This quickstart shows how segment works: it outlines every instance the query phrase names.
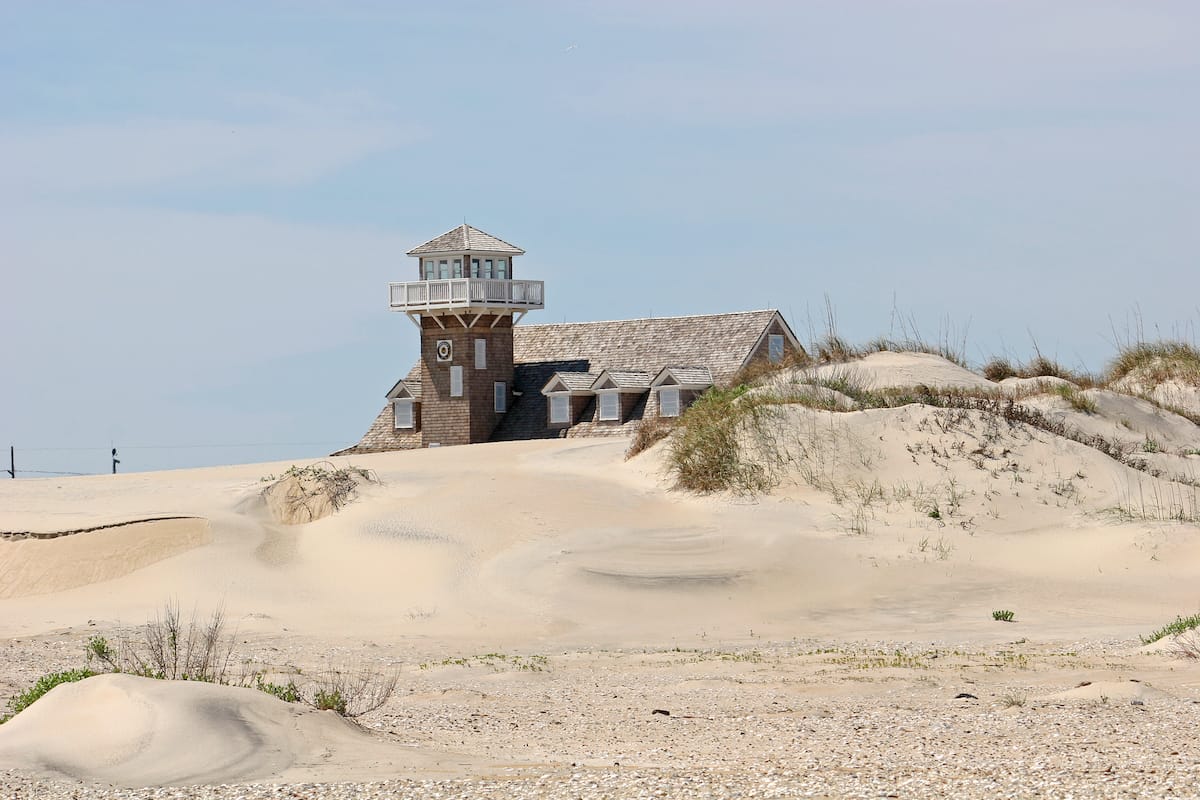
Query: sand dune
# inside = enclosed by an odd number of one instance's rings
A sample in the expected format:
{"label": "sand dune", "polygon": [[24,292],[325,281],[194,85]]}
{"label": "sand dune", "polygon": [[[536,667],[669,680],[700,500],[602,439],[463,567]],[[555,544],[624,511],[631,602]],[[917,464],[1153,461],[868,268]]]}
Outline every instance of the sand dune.
{"label": "sand dune", "polygon": [[409,773],[455,775],[476,762],[467,757],[429,754],[382,742],[330,712],[320,712],[295,704],[288,704],[256,690],[192,682],[170,682],[110,673],[57,687],[24,712],[0,728],[0,767],[14,767],[81,780],[137,786],[227,783],[267,777],[299,782],[317,775],[329,780]]}

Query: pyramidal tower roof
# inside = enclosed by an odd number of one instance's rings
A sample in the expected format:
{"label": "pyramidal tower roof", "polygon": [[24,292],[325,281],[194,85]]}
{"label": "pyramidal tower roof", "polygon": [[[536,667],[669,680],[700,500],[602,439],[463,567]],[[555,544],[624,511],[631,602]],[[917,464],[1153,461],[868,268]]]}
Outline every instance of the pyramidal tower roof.
{"label": "pyramidal tower roof", "polygon": [[526,251],[465,223],[407,252],[411,256],[431,254],[446,254],[472,252],[500,253],[516,255],[522,255]]}

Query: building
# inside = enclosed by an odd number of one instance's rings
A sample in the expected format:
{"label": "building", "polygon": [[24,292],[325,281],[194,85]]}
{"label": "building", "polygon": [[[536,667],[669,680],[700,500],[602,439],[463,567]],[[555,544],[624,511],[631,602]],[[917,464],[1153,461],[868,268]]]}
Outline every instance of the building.
{"label": "building", "polygon": [[544,283],[516,277],[516,261],[524,250],[465,224],[409,251],[417,262],[418,280],[389,284],[389,308],[405,314],[420,331],[420,360],[386,394],[387,403],[361,441],[337,454],[374,452],[492,441],[574,436],[631,435],[644,418],[677,416],[709,387],[729,381],[740,369],[757,361],[781,362],[804,352],[781,313],[774,310],[601,322],[517,325],[528,312],[544,308]]}

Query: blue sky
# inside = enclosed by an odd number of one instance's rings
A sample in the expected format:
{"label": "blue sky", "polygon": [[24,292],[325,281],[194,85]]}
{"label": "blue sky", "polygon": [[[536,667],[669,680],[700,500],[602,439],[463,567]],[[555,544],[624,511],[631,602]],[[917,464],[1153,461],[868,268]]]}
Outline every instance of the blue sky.
{"label": "blue sky", "polygon": [[1112,351],[1113,328],[1195,337],[1200,315],[1200,12],[1194,3],[1064,2],[142,3],[0,3],[0,445],[15,444],[25,469],[106,471],[110,442],[122,450],[122,469],[147,469],[318,455],[359,438],[416,354],[416,330],[385,305],[386,283],[413,274],[406,250],[466,220],[527,249],[518,273],[548,282],[541,322],[781,308],[805,339],[831,297],[843,336],[855,341],[895,332],[894,307],[928,339],[967,336],[967,357],[1028,356],[1033,345],[1073,366],[1100,369]]}

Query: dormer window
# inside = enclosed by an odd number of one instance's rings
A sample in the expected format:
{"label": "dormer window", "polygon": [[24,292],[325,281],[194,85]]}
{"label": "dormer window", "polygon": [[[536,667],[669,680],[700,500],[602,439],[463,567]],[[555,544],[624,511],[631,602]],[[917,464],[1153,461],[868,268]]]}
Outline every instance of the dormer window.
{"label": "dormer window", "polygon": [[414,412],[414,404],[413,399],[403,398],[393,400],[394,418],[394,425],[395,429],[411,429],[415,427]]}
{"label": "dormer window", "polygon": [[678,417],[680,414],[680,391],[678,387],[665,387],[659,390],[659,412],[661,417]]}
{"label": "dormer window", "polygon": [[618,421],[620,418],[620,400],[618,391],[607,391],[601,393],[597,392],[599,404],[599,421]]}

